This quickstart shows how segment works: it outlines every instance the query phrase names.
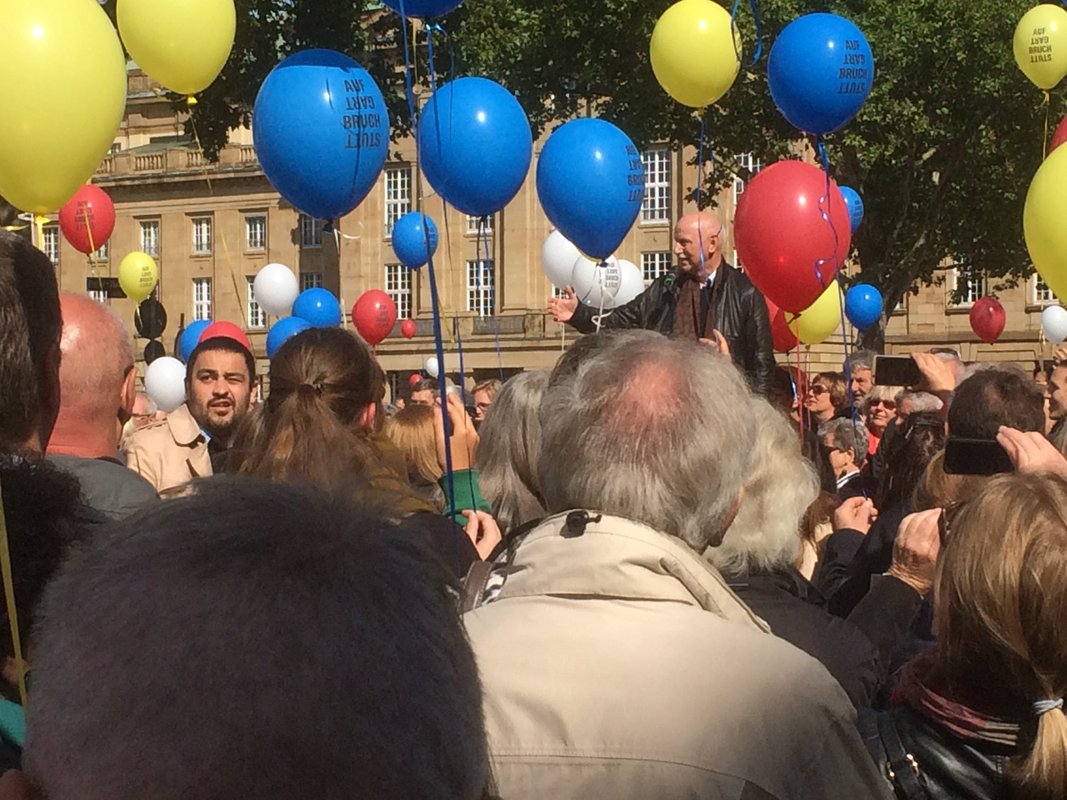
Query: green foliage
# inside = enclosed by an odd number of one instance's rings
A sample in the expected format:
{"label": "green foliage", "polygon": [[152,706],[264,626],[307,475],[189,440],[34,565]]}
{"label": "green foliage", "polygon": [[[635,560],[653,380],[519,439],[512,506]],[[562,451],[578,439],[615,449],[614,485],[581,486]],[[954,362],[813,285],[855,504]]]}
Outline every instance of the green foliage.
{"label": "green foliage", "polygon": [[[880,287],[891,309],[920,281],[933,281],[946,254],[975,274],[1022,276],[1031,272],[1021,230],[1022,205],[1029,182],[1040,162],[1045,111],[1040,93],[1014,65],[1010,41],[1017,21],[1031,4],[1022,0],[819,0],[759,0],[765,56],[753,66],[754,26],[746,3],[737,17],[745,40],[743,69],[732,89],[706,115],[706,147],[714,159],[704,197],[711,197],[739,171],[734,155],[752,151],[765,165],[796,151],[797,136],[772,104],[766,80],[767,55],[777,33],[800,14],[830,10],[850,18],[867,34],[876,58],[876,75],[871,97],[855,121],[826,139],[834,177],[861,192],[867,215],[853,242],[864,280]],[[700,116],[670,99],[654,79],[647,48],[653,26],[671,0],[469,0],[442,22],[451,38],[436,37],[439,71],[449,73],[447,49],[453,47],[459,73],[491,76],[517,94],[537,133],[576,115],[597,114],[620,125],[639,145],[667,141],[676,147],[697,142]],[[403,98],[398,17],[364,2],[346,3],[339,0],[239,0],[238,42],[222,78],[204,94],[194,118],[205,145],[220,146],[226,128],[245,122],[259,84],[279,58],[303,47],[324,46],[348,51],[372,71],[390,101],[395,131],[405,133],[409,119]],[[1059,102],[1052,100],[1053,122],[1058,120]],[[416,50],[424,53],[424,34]]]}

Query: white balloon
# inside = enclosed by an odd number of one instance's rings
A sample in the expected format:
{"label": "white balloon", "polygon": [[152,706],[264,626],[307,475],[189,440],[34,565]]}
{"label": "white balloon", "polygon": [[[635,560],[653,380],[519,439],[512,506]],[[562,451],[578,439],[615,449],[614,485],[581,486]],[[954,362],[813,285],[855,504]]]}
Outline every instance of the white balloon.
{"label": "white balloon", "polygon": [[575,262],[581,254],[577,247],[572,243],[558,230],[554,230],[543,243],[541,255],[543,270],[553,285],[560,289],[570,284]]}
{"label": "white balloon", "polygon": [[614,255],[602,262],[594,262],[580,255],[572,266],[571,284],[579,301],[595,309],[609,309],[614,307],[616,295],[621,285],[621,271]]}
{"label": "white balloon", "polygon": [[425,361],[424,366],[424,370],[430,377],[435,379],[439,377],[440,370],[438,361],[436,357],[428,357]]}
{"label": "white balloon", "polygon": [[155,402],[159,409],[167,413],[172,412],[185,402],[186,398],[185,383],[186,367],[180,360],[167,356],[156,358],[147,368],[144,381],[145,385],[145,390],[151,400]]}
{"label": "white balloon", "polygon": [[292,306],[300,291],[297,277],[289,267],[279,263],[271,263],[263,267],[257,274],[254,280],[254,294],[256,302],[266,313],[278,316],[286,316],[290,314]]}
{"label": "white balloon", "polygon": [[618,264],[621,275],[621,280],[619,288],[614,297],[614,305],[617,307],[628,303],[644,292],[645,286],[642,272],[640,268],[632,262],[619,259]]}
{"label": "white balloon", "polygon": [[1067,339],[1067,310],[1058,305],[1045,307],[1041,315],[1041,324],[1045,336],[1054,346]]}

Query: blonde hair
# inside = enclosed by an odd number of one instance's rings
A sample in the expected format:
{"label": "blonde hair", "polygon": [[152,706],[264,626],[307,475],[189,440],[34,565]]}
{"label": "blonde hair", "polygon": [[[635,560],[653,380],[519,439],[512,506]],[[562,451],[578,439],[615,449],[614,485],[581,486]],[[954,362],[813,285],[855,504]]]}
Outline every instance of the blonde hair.
{"label": "blonde hair", "polygon": [[913,508],[916,512],[966,502],[975,497],[987,483],[990,478],[983,476],[951,474],[944,472],[944,449],[933,455],[912,495]]}
{"label": "blonde hair", "polygon": [[744,481],[744,493],[737,513],[721,542],[705,551],[704,557],[728,577],[738,577],[757,571],[768,571],[794,566],[801,553],[801,524],[808,508],[819,494],[818,477],[810,462],[803,457],[798,436],[785,417],[764,399],[754,397],[748,403],[757,424],[756,440],[752,450],[752,463]]}
{"label": "blonde hair", "polygon": [[1063,636],[1062,623],[1067,611],[1067,480],[1054,474],[1008,474],[991,479],[979,495],[962,509],[950,528],[950,537],[938,571],[936,624],[938,666],[951,687],[955,683],[1000,691],[1000,700],[1012,701],[1036,714],[1036,732],[1031,749],[1009,762],[1007,773],[1025,797],[1038,800],[1067,797],[1067,719],[1061,706],[1040,714],[1029,707],[1039,701],[1062,700],[1067,692],[1067,636]]}
{"label": "blonde hair", "polygon": [[423,405],[411,405],[401,410],[384,423],[384,433],[403,455],[410,475],[416,474],[426,481],[435,483],[443,474],[438,462],[436,447],[435,415],[441,412],[434,407]]}

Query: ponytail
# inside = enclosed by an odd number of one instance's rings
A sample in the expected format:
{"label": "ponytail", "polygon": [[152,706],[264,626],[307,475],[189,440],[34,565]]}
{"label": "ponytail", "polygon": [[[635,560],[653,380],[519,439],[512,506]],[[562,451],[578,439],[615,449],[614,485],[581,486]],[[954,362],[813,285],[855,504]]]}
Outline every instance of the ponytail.
{"label": "ponytail", "polygon": [[1049,800],[1067,797],[1067,717],[1064,713],[1062,700],[1054,701],[1040,701],[1034,704],[1037,721],[1036,735],[1029,753],[1008,763],[1007,774],[1017,788],[1016,796],[1030,800]]}

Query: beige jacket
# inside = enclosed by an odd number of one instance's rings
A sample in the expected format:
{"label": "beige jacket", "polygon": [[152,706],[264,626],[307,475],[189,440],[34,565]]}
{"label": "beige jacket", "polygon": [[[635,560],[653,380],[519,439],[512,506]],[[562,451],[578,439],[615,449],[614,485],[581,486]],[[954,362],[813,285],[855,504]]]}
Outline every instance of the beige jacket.
{"label": "beige jacket", "polygon": [[509,563],[506,583],[497,598],[463,617],[480,667],[492,763],[499,796],[512,800],[554,798],[715,798],[719,800],[853,800],[889,797],[856,730],[854,709],[837,683],[817,661],[767,632],[764,624],[735,596],[712,566],[678,540],[631,521],[606,516],[579,535],[562,535],[566,515],[549,518],[521,541]]}
{"label": "beige jacket", "polygon": [[162,421],[134,433],[127,442],[126,461],[128,467],[138,473],[154,486],[159,493],[169,493],[193,479],[213,475],[206,437],[184,403]]}

